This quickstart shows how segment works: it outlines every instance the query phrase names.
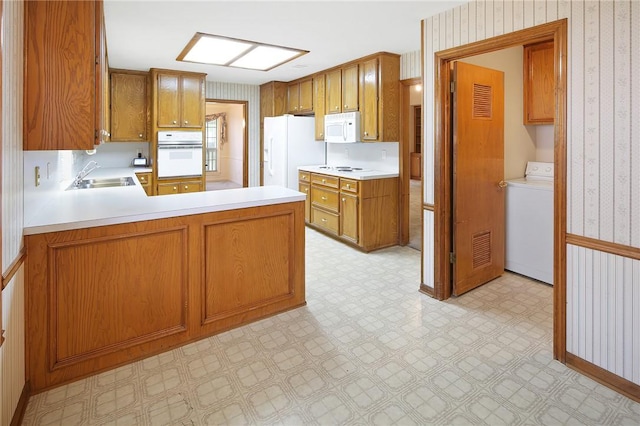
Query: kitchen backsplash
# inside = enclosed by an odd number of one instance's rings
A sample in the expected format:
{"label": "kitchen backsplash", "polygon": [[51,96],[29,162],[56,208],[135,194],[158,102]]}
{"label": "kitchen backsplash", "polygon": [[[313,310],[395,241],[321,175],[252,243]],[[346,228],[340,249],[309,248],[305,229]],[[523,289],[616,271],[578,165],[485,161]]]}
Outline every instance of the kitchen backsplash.
{"label": "kitchen backsplash", "polygon": [[399,172],[399,142],[388,142],[370,143],[366,143],[341,144],[331,143],[327,143],[327,164],[334,166],[343,166],[360,167],[367,169],[394,172]]}
{"label": "kitchen backsplash", "polygon": [[[98,146],[94,155],[90,155],[85,151],[78,150],[54,151],[24,151],[24,203],[25,219],[29,219],[29,214],[34,214],[46,206],[50,197],[54,195],[56,191],[66,188],[75,176],[89,161],[94,160],[102,167],[129,167],[139,149],[143,156],[148,158],[149,144],[145,142],[129,143],[109,143]],[[35,182],[35,166],[40,166],[40,185],[36,187]]]}

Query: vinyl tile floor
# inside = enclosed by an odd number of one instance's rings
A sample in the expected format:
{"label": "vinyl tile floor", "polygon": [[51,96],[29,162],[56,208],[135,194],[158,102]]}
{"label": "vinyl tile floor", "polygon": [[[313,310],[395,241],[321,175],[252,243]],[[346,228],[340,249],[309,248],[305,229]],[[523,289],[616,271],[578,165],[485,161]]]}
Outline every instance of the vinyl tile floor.
{"label": "vinyl tile floor", "polygon": [[640,425],[640,405],[552,360],[552,287],[509,273],[460,297],[440,302],[420,293],[420,252],[407,247],[395,247],[365,254],[307,228],[306,284],[307,305],[179,348],[30,397],[24,420],[25,425],[470,425]]}

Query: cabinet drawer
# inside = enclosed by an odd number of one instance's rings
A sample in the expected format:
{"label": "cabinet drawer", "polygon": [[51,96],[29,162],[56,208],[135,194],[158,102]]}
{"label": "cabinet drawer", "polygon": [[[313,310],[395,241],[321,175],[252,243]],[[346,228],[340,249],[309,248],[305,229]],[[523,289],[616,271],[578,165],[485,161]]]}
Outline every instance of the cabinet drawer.
{"label": "cabinet drawer", "polygon": [[310,176],[310,172],[303,171],[299,171],[299,181],[302,182],[309,182],[311,181]]}
{"label": "cabinet drawer", "polygon": [[339,196],[338,192],[313,186],[311,188],[311,204],[319,206],[333,211],[338,212],[339,202]]}
{"label": "cabinet drawer", "polygon": [[313,173],[311,176],[311,181],[313,184],[325,186],[332,188],[339,189],[339,178],[337,177]]}
{"label": "cabinet drawer", "polygon": [[201,186],[200,182],[196,181],[192,182],[184,182],[180,184],[180,193],[196,192],[200,192],[201,190]]}
{"label": "cabinet drawer", "polygon": [[311,213],[311,223],[323,228],[332,233],[337,235],[339,228],[339,215],[319,209],[312,206]]}
{"label": "cabinet drawer", "polygon": [[340,181],[340,190],[344,192],[348,192],[356,194],[358,193],[358,181],[349,179],[341,178]]}

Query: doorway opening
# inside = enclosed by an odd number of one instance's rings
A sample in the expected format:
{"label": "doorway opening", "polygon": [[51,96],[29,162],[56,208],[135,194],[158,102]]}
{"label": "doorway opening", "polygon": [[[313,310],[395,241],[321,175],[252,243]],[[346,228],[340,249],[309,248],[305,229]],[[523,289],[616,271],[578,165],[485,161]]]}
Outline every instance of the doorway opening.
{"label": "doorway opening", "polygon": [[205,117],[205,155],[206,191],[248,187],[248,130],[247,125],[248,101],[241,101],[207,99]]}
{"label": "doorway opening", "polygon": [[443,300],[451,296],[452,273],[451,262],[452,245],[451,238],[455,224],[452,221],[452,186],[451,182],[452,170],[451,158],[452,142],[451,103],[449,99],[451,79],[449,70],[453,62],[471,56],[495,51],[515,46],[547,41],[554,41],[554,75],[555,97],[554,126],[554,146],[553,159],[555,171],[554,184],[554,326],[554,357],[564,363],[566,356],[566,278],[565,244],[566,234],[566,112],[567,20],[565,19],[462,46],[435,53],[434,147],[434,266],[433,297]]}

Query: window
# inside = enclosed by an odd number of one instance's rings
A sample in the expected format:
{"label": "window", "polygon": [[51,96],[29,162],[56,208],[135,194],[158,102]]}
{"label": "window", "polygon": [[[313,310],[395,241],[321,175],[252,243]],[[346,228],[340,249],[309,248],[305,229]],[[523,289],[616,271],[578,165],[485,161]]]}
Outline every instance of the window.
{"label": "window", "polygon": [[218,171],[218,118],[206,122],[206,149],[205,170],[208,172],[213,172]]}

